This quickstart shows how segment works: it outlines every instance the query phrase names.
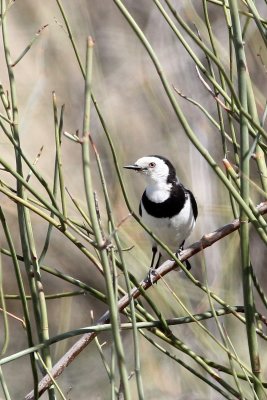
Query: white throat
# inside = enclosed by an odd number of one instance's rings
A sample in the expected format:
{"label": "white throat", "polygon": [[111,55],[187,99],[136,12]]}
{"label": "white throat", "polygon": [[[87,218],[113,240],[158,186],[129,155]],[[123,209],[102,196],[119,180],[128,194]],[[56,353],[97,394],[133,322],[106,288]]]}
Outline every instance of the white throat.
{"label": "white throat", "polygon": [[161,182],[157,182],[151,184],[147,186],[146,190],[146,194],[149,199],[150,200],[156,203],[160,203],[163,202],[169,198],[172,185],[171,183]]}

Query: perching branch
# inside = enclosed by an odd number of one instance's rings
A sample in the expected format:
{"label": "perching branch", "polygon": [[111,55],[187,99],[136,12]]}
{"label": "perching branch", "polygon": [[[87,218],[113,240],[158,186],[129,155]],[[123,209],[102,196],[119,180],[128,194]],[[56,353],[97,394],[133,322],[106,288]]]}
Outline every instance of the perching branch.
{"label": "perching branch", "polygon": [[[190,246],[182,252],[180,257],[181,263],[194,255],[202,251],[206,248],[237,230],[240,226],[240,222],[239,219],[235,219],[230,223],[225,225],[210,233],[204,235],[201,239]],[[50,375],[55,379],[62,374],[65,369],[95,337],[98,333],[94,332],[84,334],[68,351],[55,365],[50,372]],[[158,274],[153,277],[153,284],[165,275],[177,267],[176,262],[169,260],[162,264],[157,270]],[[52,383],[51,377],[47,374],[39,383],[38,388],[39,395],[43,394],[48,389]],[[120,299],[118,303],[118,310],[121,312],[129,305],[130,299],[128,294]],[[97,322],[97,324],[104,324],[109,322],[110,314],[107,310]],[[267,213],[267,202],[260,203],[257,208],[260,214],[263,215]],[[151,282],[145,279],[140,283],[140,287],[144,290],[150,289]],[[131,290],[131,296],[136,299],[140,296],[141,292],[137,286]],[[34,400],[33,391],[26,395],[25,400]],[[230,309],[232,307],[226,307]]]}

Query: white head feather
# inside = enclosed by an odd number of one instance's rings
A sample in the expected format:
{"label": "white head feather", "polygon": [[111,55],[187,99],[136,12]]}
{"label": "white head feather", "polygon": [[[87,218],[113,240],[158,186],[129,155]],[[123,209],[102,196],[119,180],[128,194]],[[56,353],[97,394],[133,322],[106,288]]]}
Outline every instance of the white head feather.
{"label": "white head feather", "polygon": [[168,165],[164,162],[164,160],[155,156],[148,156],[138,159],[135,163],[136,167],[137,167],[141,168],[137,171],[143,174],[147,177],[148,182],[151,184],[166,184],[169,173],[169,169]]}

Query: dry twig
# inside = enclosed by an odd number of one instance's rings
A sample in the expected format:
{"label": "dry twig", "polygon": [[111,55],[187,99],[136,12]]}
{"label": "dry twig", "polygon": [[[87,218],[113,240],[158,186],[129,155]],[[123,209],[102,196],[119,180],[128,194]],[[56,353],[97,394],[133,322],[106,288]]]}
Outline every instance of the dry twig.
{"label": "dry twig", "polygon": [[[62,374],[65,369],[79,354],[92,340],[96,337],[97,333],[87,333],[82,336],[67,352],[55,365],[50,372],[50,375],[47,374],[40,382],[38,387],[39,395],[43,394],[48,389],[52,383],[51,376],[55,379]],[[225,225],[210,233],[205,235],[197,242],[196,242],[182,252],[180,258],[181,262],[186,260],[206,248],[240,228],[240,219],[235,219],[230,223]],[[158,272],[153,278],[153,283],[157,281],[162,277],[177,267],[176,263],[172,260],[167,261],[158,268]],[[130,300],[129,295],[123,296],[118,303],[119,311],[123,311],[129,304]],[[109,311],[106,311],[97,322],[99,324],[104,324],[109,322]],[[260,214],[267,214],[267,202],[264,202],[259,204],[257,208]],[[139,284],[145,291],[151,286],[151,282],[145,279]],[[140,295],[140,290],[136,287],[132,289],[131,296],[137,299]],[[34,394],[32,390],[25,398],[27,400],[34,400]]]}

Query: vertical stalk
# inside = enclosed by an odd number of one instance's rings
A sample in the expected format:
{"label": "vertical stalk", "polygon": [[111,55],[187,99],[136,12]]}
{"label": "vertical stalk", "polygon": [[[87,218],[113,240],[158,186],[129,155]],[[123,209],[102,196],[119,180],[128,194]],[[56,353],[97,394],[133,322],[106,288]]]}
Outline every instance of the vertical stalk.
{"label": "vertical stalk", "polygon": [[[22,205],[18,203],[17,209],[21,243],[25,265],[27,271],[32,297],[34,298],[33,305],[38,333],[41,341],[48,337],[45,300],[44,295],[41,289],[41,280],[37,278],[35,282],[36,276],[40,277],[35,247],[31,230],[31,224],[29,211]],[[6,15],[4,15],[6,8],[5,0],[1,0],[1,8],[2,22],[2,31],[6,63],[9,79],[13,126],[13,137],[17,144],[15,148],[16,170],[18,175],[17,184],[17,193],[19,197],[25,200],[27,197],[26,193],[21,181],[20,177],[23,178],[23,169],[21,152],[20,147],[20,140],[18,124],[18,107],[16,91],[15,79],[12,67],[10,52],[8,45],[6,23]],[[35,394],[35,398],[38,399],[38,383],[35,368],[32,362],[32,368],[35,382],[34,386]],[[46,359],[49,368],[53,367],[52,366],[49,349],[45,351]],[[55,400],[55,392],[52,386],[49,390],[49,400]],[[32,273],[34,268],[34,274]]]}
{"label": "vertical stalk", "polygon": [[11,400],[11,399],[8,389],[7,384],[6,384],[2,370],[1,366],[0,369],[0,383],[2,387],[4,396],[5,398],[5,400]]}
{"label": "vertical stalk", "polygon": [[82,151],[84,182],[87,206],[90,219],[91,220],[96,242],[100,248],[99,252],[103,268],[107,292],[107,296],[110,313],[110,320],[111,320],[114,345],[117,357],[120,376],[123,386],[125,400],[127,400],[131,398],[130,394],[127,369],[126,370],[125,358],[118,318],[119,318],[117,305],[113,290],[112,279],[108,257],[107,249],[103,247],[103,242],[102,235],[95,207],[95,204],[90,166],[90,150],[89,146],[90,118],[91,85],[92,69],[93,42],[91,37],[89,37],[87,41],[86,64],[85,95],[85,102],[83,128]]}
{"label": "vertical stalk", "polygon": [[[265,225],[264,228],[259,225],[258,220],[253,215],[250,209],[244,200],[224,174],[221,169],[212,157],[208,151],[202,144],[192,129],[187,120],[178,103],[177,102],[170,84],[165,75],[158,58],[148,40],[128,10],[120,0],[113,0],[123,15],[138,37],[145,48],[151,59],[159,76],[165,91],[169,99],[175,113],[184,131],[194,146],[206,160],[222,182],[235,199],[244,210],[260,236],[265,243],[267,243],[267,235],[265,232]],[[217,60],[212,53],[205,50],[205,51],[214,62]],[[245,110],[240,106],[245,115],[249,116],[246,110]],[[202,42],[196,40],[200,47],[202,47]],[[157,5],[160,4],[157,0],[153,0]],[[239,99],[235,102],[240,105]],[[133,213],[134,218],[138,219],[136,215]],[[165,0],[165,2],[169,2]],[[127,204],[128,207],[129,202]]]}
{"label": "vertical stalk", "polygon": [[66,217],[66,210],[65,189],[64,178],[63,174],[62,165],[61,144],[61,138],[62,130],[63,118],[64,106],[62,107],[60,119],[60,123],[58,122],[57,109],[56,95],[54,91],[52,94],[53,104],[54,117],[55,125],[55,132],[56,154],[56,160],[58,172],[59,180],[60,194],[61,192],[62,213],[65,219]]}
{"label": "vertical stalk", "polygon": [[[210,43],[214,54],[219,60],[219,57],[216,44],[210,22],[208,10],[207,0],[202,0],[205,22],[208,32]],[[222,139],[222,144],[224,155],[228,154],[227,153],[227,147],[225,134],[224,123],[223,115],[222,110],[218,102],[216,102],[216,106],[219,120],[221,137]],[[208,56],[207,55],[207,59],[209,67],[210,73],[214,80],[216,80],[216,77],[214,72],[213,67]],[[224,91],[226,91],[225,82],[225,81],[220,69],[218,69],[218,72],[220,77],[221,85]],[[216,94],[216,89],[213,84],[213,86]]]}
{"label": "vertical stalk", "polygon": [[[252,283],[250,258],[249,251],[249,231],[248,216],[240,206],[240,223],[241,255],[242,267],[243,289],[243,294],[245,310],[247,335],[250,359],[252,370],[255,375],[259,380],[261,379],[260,366],[260,362],[256,329],[256,324],[254,312],[255,310]],[[247,67],[241,27],[239,17],[238,8],[236,0],[229,1],[233,30],[233,40],[235,48],[237,69],[239,97],[242,108],[247,111],[248,110],[247,89]],[[248,122],[243,113],[240,113],[240,163],[241,177],[240,181],[241,187],[241,195],[246,204],[249,204],[249,176],[250,172],[249,157],[249,139]],[[258,381],[255,381],[254,386],[255,392],[259,400],[263,399],[264,394]]]}
{"label": "vertical stalk", "polygon": [[[45,257],[49,247],[51,235],[53,227],[54,226],[50,223],[49,223],[45,240],[44,245],[39,258],[39,264],[41,265]],[[56,151],[55,160],[54,170],[53,189],[53,196],[55,200],[56,201],[58,189],[59,173],[58,166],[58,158],[57,153]],[[54,112],[54,117],[55,133],[58,129],[59,137],[59,143],[61,146],[61,141],[63,125],[63,116],[64,108],[62,105],[60,116],[60,120],[58,125],[57,114],[56,116]],[[54,214],[52,210],[50,214],[51,218],[55,217],[54,216]],[[62,229],[64,226],[64,224],[62,224]]]}
{"label": "vertical stalk", "polygon": [[[31,263],[34,269],[35,284],[36,292],[36,296],[39,306],[40,317],[39,324],[37,327],[40,342],[48,341],[49,337],[48,318],[45,296],[42,282],[41,278],[41,274],[40,267],[37,255],[32,227],[30,219],[30,215],[29,210],[25,210],[26,225],[31,256]],[[45,362],[47,368],[50,369],[52,368],[52,363],[49,346],[42,351]],[[50,398],[53,399],[52,393]]]}
{"label": "vertical stalk", "polygon": [[[267,196],[267,170],[265,158],[265,155],[259,144],[257,143],[255,152],[256,156],[256,160],[260,174],[261,184],[263,189]],[[253,91],[252,84],[249,74],[247,74],[247,88],[248,104],[248,108],[254,120],[259,124],[260,124],[259,118],[257,110],[256,103]]]}
{"label": "vertical stalk", "polygon": [[138,397],[139,400],[144,400],[144,392],[141,371],[140,351],[139,347],[138,332],[136,324],[136,312],[134,302],[134,300],[131,296],[131,283],[129,275],[124,258],[119,237],[115,224],[112,211],[106,184],[104,175],[100,159],[97,149],[92,141],[92,145],[94,149],[99,171],[102,186],[105,198],[107,214],[109,219],[110,223],[111,232],[113,232],[114,237],[124,276],[126,285],[127,293],[131,299],[129,303],[130,309],[130,317],[132,322],[133,328],[134,360],[135,358],[135,371],[137,387]]}
{"label": "vertical stalk", "polygon": [[[8,45],[7,37],[6,18],[6,4],[5,0],[1,0],[2,29],[2,33],[5,57],[9,80],[12,111],[10,114],[12,115],[13,127],[12,132],[15,140],[18,146],[15,148],[16,168],[19,175],[23,176],[22,162],[20,152],[20,142],[18,126],[18,112],[16,92],[15,81],[15,77],[11,65],[11,60],[10,53]],[[21,243],[24,260],[31,287],[31,272],[30,274],[31,269],[29,253],[29,249],[26,230],[25,221],[24,207],[20,204],[17,205],[19,227],[20,233]],[[35,357],[31,356],[31,366],[33,375],[34,385],[34,394],[36,399],[38,399],[38,377],[34,358]],[[17,192],[19,197],[25,198],[23,186],[19,180],[17,180]],[[30,340],[29,334],[27,339]]]}
{"label": "vertical stalk", "polygon": [[3,278],[2,267],[2,263],[1,254],[0,257],[0,305],[2,309],[3,318],[4,326],[4,338],[2,347],[0,351],[0,356],[2,356],[5,354],[8,347],[9,339],[9,327],[6,309],[4,292],[3,285]]}
{"label": "vertical stalk", "polygon": [[[219,55],[217,49],[216,43],[211,26],[209,18],[207,0],[202,0],[203,4],[204,13],[206,26],[208,31],[210,41],[214,55],[219,59]],[[227,156],[228,150],[227,148],[225,136],[224,122],[223,115],[221,107],[217,101],[216,104],[220,126],[220,130],[221,134],[223,151],[226,158]],[[229,192],[230,201],[234,217],[237,219],[238,213],[235,201],[232,194]],[[232,138],[234,147],[235,147],[235,134],[233,124],[230,116],[227,112],[227,116],[230,128],[232,134]],[[225,80],[221,71],[218,67],[218,71],[220,78],[221,86],[224,91],[227,92],[227,89],[225,84]],[[210,73],[212,77],[216,80],[215,72],[213,72],[212,65],[208,56],[206,56],[210,67]],[[228,174],[228,170],[226,170],[226,175],[230,182],[232,182],[230,175]],[[230,59],[231,62],[231,42],[230,40],[229,45]],[[213,84],[215,94],[217,90]],[[232,65],[230,61],[230,66]]]}
{"label": "vertical stalk", "polygon": [[[21,301],[24,314],[24,318],[26,327],[28,342],[30,348],[34,345],[33,341],[31,328],[31,324],[28,307],[24,287],[23,282],[17,257],[13,241],[1,207],[0,208],[0,218],[2,225],[6,238],[10,251],[15,271],[16,279],[18,286]],[[34,354],[30,354],[31,365],[35,382],[38,383],[38,378],[37,371],[35,363]]]}

